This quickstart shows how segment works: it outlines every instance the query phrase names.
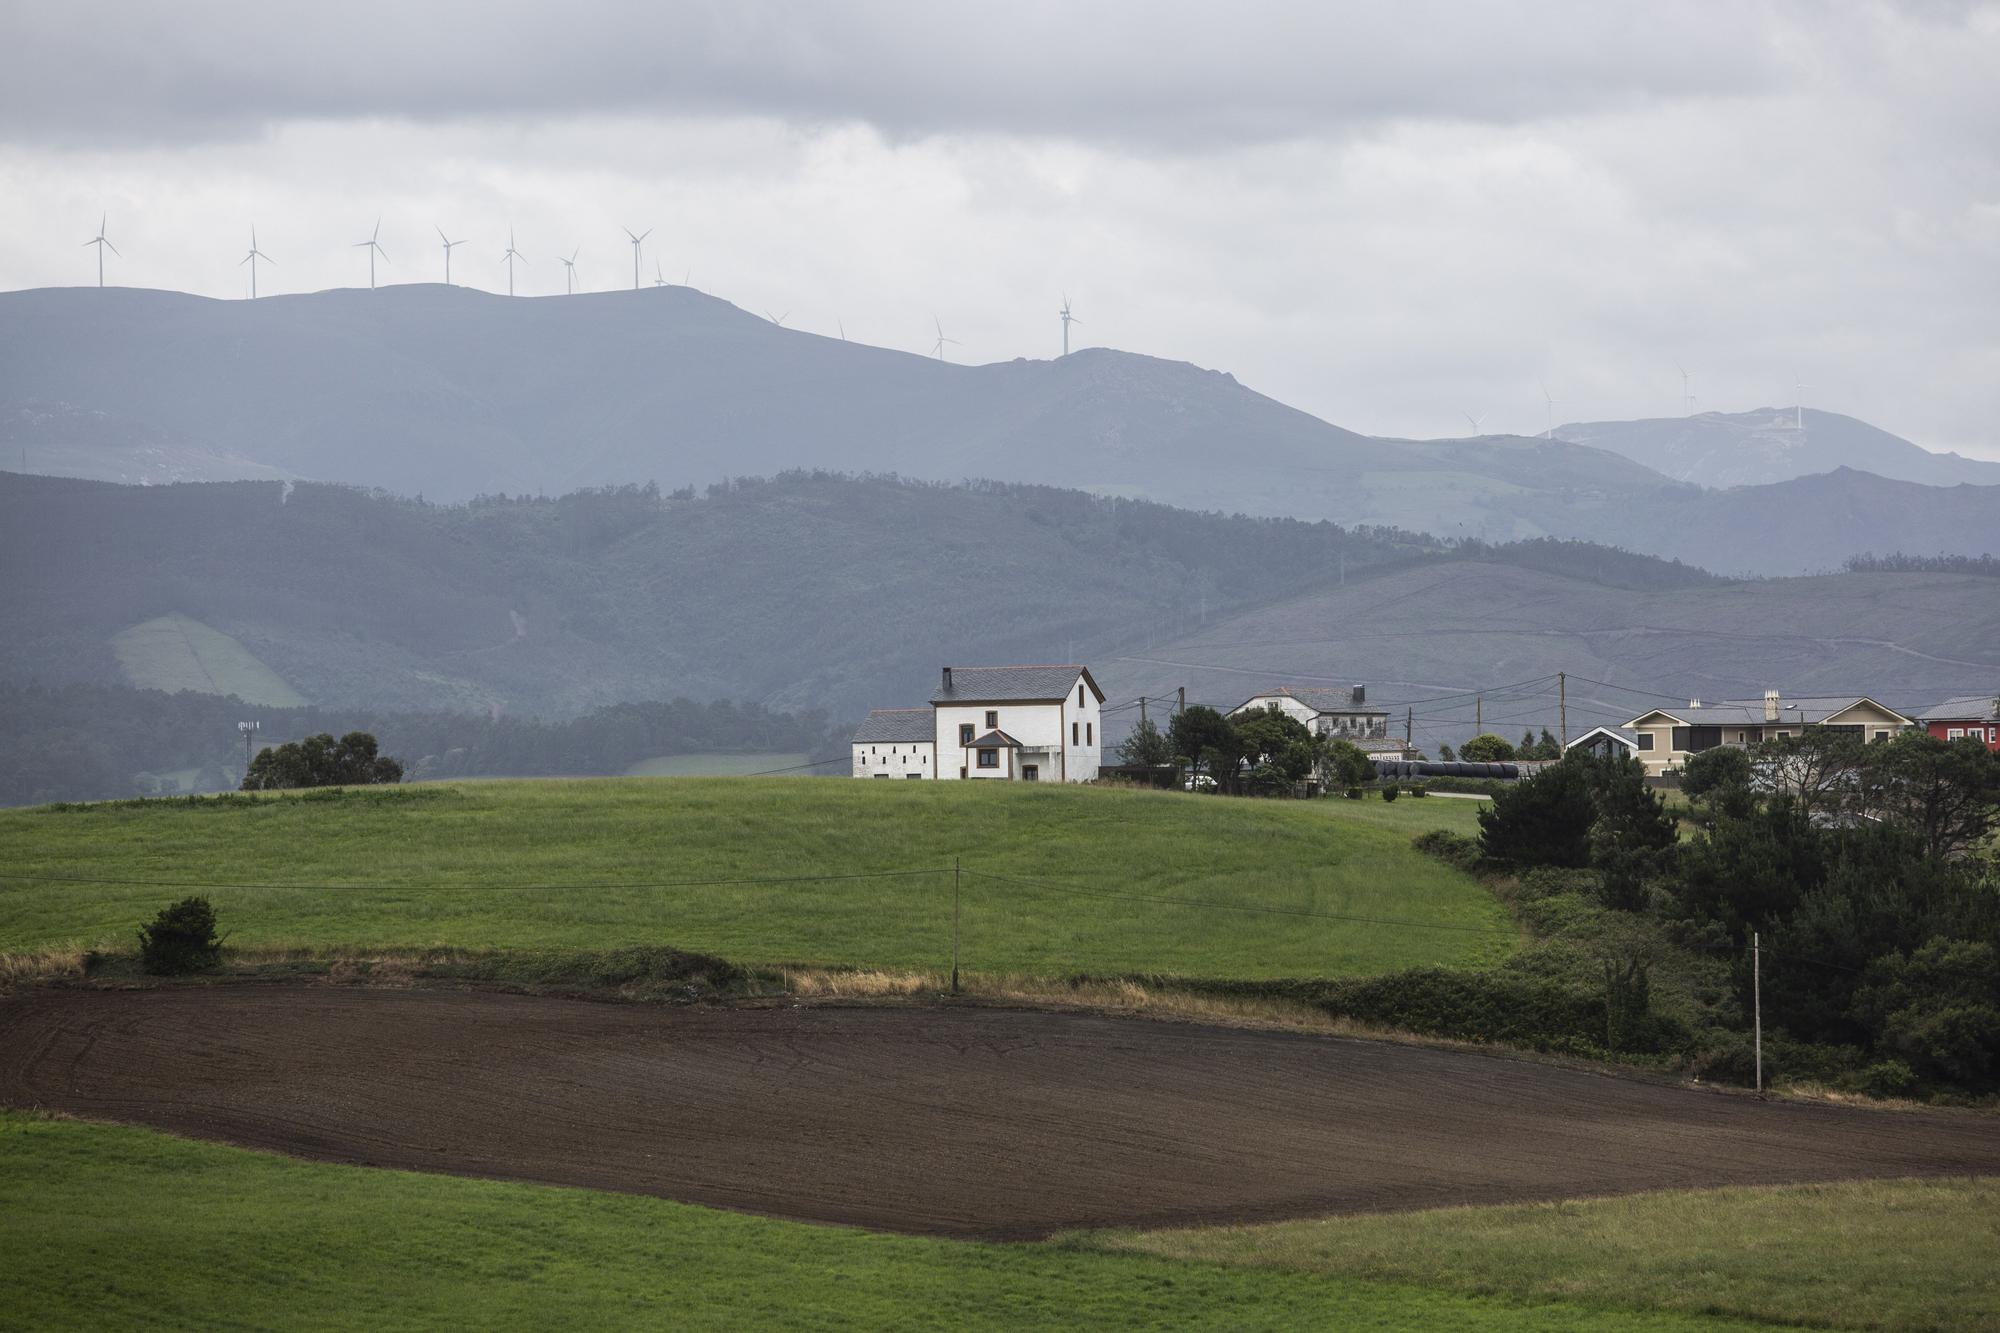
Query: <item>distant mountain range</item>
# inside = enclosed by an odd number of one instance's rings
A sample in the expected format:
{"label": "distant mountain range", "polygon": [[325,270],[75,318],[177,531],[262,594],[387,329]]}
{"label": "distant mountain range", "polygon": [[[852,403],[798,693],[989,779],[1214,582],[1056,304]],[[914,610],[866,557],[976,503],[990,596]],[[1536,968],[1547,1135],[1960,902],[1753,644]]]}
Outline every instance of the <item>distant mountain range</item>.
{"label": "distant mountain range", "polygon": [[[796,468],[1038,483],[1248,515],[1289,516],[1501,542],[1550,535],[1609,543],[1731,572],[1789,573],[1828,568],[1854,552],[1982,553],[2000,528],[2000,486],[1916,489],[1859,471],[1837,483],[1846,509],[1831,523],[1813,486],[1790,476],[1749,501],[1662,475],[1646,428],[1615,445],[1611,427],[1565,427],[1605,439],[1388,440],[1352,433],[1255,393],[1222,372],[1099,348],[1060,359],[964,366],[786,329],[686,287],[519,300],[458,288],[417,285],[227,302],[149,290],[57,289],[0,294],[0,467],[129,482],[285,477],[339,482],[444,500],[654,481],[669,489]],[[1807,470],[1909,468],[1907,441],[1809,414]],[[1827,433],[1860,441],[1821,456]],[[1927,454],[1976,473],[1989,466]]]}
{"label": "distant mountain range", "polygon": [[[1270,683],[1362,683],[1384,705],[1570,671],[1573,731],[1654,695],[1860,690],[1901,705],[1990,689],[2000,666],[2000,602],[1993,579],[1961,574],[1860,574],[1729,583],[1692,568],[1596,546],[1548,541],[1450,551],[1414,534],[1203,514],[1038,486],[957,486],[799,474],[674,500],[639,488],[449,508],[318,484],[238,483],[147,487],[0,474],[0,680],[135,685],[358,710],[439,709],[565,717],[627,699],[735,699],[854,718],[868,707],[922,700],[943,662],[1085,660],[1118,699],[1187,685],[1194,700],[1231,703]],[[1489,722],[1555,724],[1553,686],[1545,680],[1530,701],[1496,692]],[[1470,706],[1418,710],[1443,740],[1470,735]]]}
{"label": "distant mountain range", "polygon": [[1706,412],[1685,417],[1567,424],[1555,429],[1556,438],[1614,452],[1675,480],[1715,488],[1770,484],[1846,468],[1890,479],[1935,486],[2000,484],[2000,463],[1966,458],[1954,453],[1935,453],[1852,417],[1808,408],[1764,408],[1742,413]]}

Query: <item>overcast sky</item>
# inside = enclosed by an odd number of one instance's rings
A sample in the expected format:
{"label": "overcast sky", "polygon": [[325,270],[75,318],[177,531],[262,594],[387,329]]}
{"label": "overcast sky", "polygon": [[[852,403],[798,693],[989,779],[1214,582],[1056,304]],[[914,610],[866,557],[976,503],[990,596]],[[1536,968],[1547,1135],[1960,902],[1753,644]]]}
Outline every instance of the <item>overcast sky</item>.
{"label": "overcast sky", "polygon": [[275,264],[259,276],[263,293],[366,284],[365,238],[380,213],[388,282],[439,279],[438,225],[469,242],[453,258],[454,280],[501,291],[509,226],[530,263],[515,278],[523,294],[559,293],[569,252],[590,289],[631,285],[631,252],[619,228],[652,229],[645,267],[803,328],[920,351],[936,313],[965,361],[1054,354],[1064,292],[1081,320],[1077,339],[1231,370],[1242,382],[1357,431],[1420,436],[1542,429],[1544,381],[1563,420],[1675,414],[1686,365],[1700,410],[1789,404],[1801,379],[1807,403],[1857,415],[1933,448],[2000,456],[2000,4],[1396,4],[1341,9],[1328,3],[797,3],[569,0],[568,4],[14,0],[0,8],[0,288],[95,282],[89,238],[109,213],[108,281],[239,297],[251,226]]}

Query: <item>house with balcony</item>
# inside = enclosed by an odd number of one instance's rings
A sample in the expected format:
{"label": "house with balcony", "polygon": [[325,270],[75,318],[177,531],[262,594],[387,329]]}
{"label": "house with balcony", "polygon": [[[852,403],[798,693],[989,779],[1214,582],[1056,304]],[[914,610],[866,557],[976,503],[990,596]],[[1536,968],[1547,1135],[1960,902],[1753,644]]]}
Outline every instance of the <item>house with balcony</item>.
{"label": "house with balcony", "polygon": [[1766,691],[1761,700],[1727,700],[1711,703],[1691,699],[1686,707],[1655,708],[1630,720],[1619,729],[1633,733],[1636,754],[1649,777],[1678,773],[1691,755],[1722,745],[1744,746],[1803,733],[1807,728],[1828,728],[1852,733],[1868,741],[1884,739],[1916,724],[1913,720],[1865,696],[1809,697],[1786,698],[1778,691]]}

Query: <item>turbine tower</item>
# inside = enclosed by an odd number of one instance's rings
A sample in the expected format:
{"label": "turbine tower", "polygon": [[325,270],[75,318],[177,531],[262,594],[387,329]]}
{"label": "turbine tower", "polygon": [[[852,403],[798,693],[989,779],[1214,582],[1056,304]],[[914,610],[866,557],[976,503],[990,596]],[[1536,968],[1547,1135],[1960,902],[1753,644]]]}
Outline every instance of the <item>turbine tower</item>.
{"label": "turbine tower", "polygon": [[656,287],[663,287],[669,285],[664,278],[661,264],[656,259],[656,277],[653,285]]}
{"label": "turbine tower", "polygon": [[248,264],[250,269],[250,299],[257,299],[256,263],[260,259],[268,263],[275,263],[269,256],[262,253],[258,246],[253,224],[252,231],[252,243],[246,255],[239,263],[239,267]]}
{"label": "turbine tower", "polygon": [[1551,395],[1545,383],[1538,381],[1544,395],[1547,412],[1548,427],[1546,433],[1546,438],[1553,439],[1553,405],[1555,401]]}
{"label": "turbine tower", "polygon": [[1475,416],[1469,413],[1463,413],[1471,426],[1475,436],[1479,436],[1482,431],[1483,415]]}
{"label": "turbine tower", "polygon": [[634,282],[634,291],[639,290],[641,286],[640,269],[642,242],[651,234],[651,227],[646,232],[635,235],[629,228],[624,228],[633,248]]}
{"label": "turbine tower", "polygon": [[376,272],[375,263],[376,257],[379,253],[384,262],[389,262],[385,251],[379,244],[380,215],[369,239],[354,244],[354,248],[364,248],[368,250],[370,270],[370,290],[376,290]]}
{"label": "turbine tower", "polygon": [[934,314],[934,325],[936,329],[936,340],[931,351],[942,361],[946,360],[944,348],[948,345],[960,345],[958,340],[948,338],[943,334],[941,323]]}
{"label": "turbine tower", "polygon": [[94,238],[83,243],[84,248],[97,246],[98,286],[100,290],[104,285],[104,276],[103,255],[105,247],[110,247],[113,254],[119,254],[106,235],[105,223],[108,219],[108,213],[101,217],[99,232]]}
{"label": "turbine tower", "polygon": [[508,268],[508,294],[511,298],[514,294],[514,279],[513,266],[516,259],[525,265],[528,261],[518,251],[515,245],[514,232],[510,225],[509,238],[509,244],[503,256]]}
{"label": "turbine tower", "polygon": [[1075,318],[1071,312],[1069,301],[1065,293],[1059,314],[1062,324],[1063,348],[1062,354],[1066,357],[1070,353],[1069,336],[1070,324],[1082,322]]}
{"label": "turbine tower", "polygon": [[774,315],[766,309],[765,313],[768,320],[778,327],[783,328],[786,320],[789,318],[789,311],[782,315]]}
{"label": "turbine tower", "polygon": [[434,228],[440,237],[444,254],[444,283],[451,286],[450,271],[451,252],[454,247],[467,243],[463,239],[455,241],[449,239],[441,228],[434,224]]}
{"label": "turbine tower", "polygon": [[1803,431],[1803,412],[1802,403],[1804,391],[1815,386],[1799,383],[1794,385],[1795,393],[1795,429],[1801,432]]}
{"label": "turbine tower", "polygon": [[1691,393],[1689,372],[1682,366],[1676,364],[1683,381],[1683,403],[1685,415],[1691,416],[1695,397]]}
{"label": "turbine tower", "polygon": [[574,294],[574,282],[577,256],[580,255],[580,245],[569,258],[558,257],[559,262],[565,266],[566,294]]}

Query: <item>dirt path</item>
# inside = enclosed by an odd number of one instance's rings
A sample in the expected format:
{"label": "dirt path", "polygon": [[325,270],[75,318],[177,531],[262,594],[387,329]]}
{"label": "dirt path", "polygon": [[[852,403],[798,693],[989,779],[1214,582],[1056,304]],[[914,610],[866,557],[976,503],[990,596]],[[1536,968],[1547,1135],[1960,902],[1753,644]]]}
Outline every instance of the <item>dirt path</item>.
{"label": "dirt path", "polygon": [[2000,1171],[2000,1120],[1754,1101],[1499,1058],[1369,1042],[996,1009],[667,1009],[446,991],[227,986],[135,992],[40,992],[0,1000],[0,1104],[56,1108],[325,1160],[623,1190],[769,1214],[917,1232],[1026,1238],[1068,1226],[1181,1224],[1551,1198],[1658,1188]]}

